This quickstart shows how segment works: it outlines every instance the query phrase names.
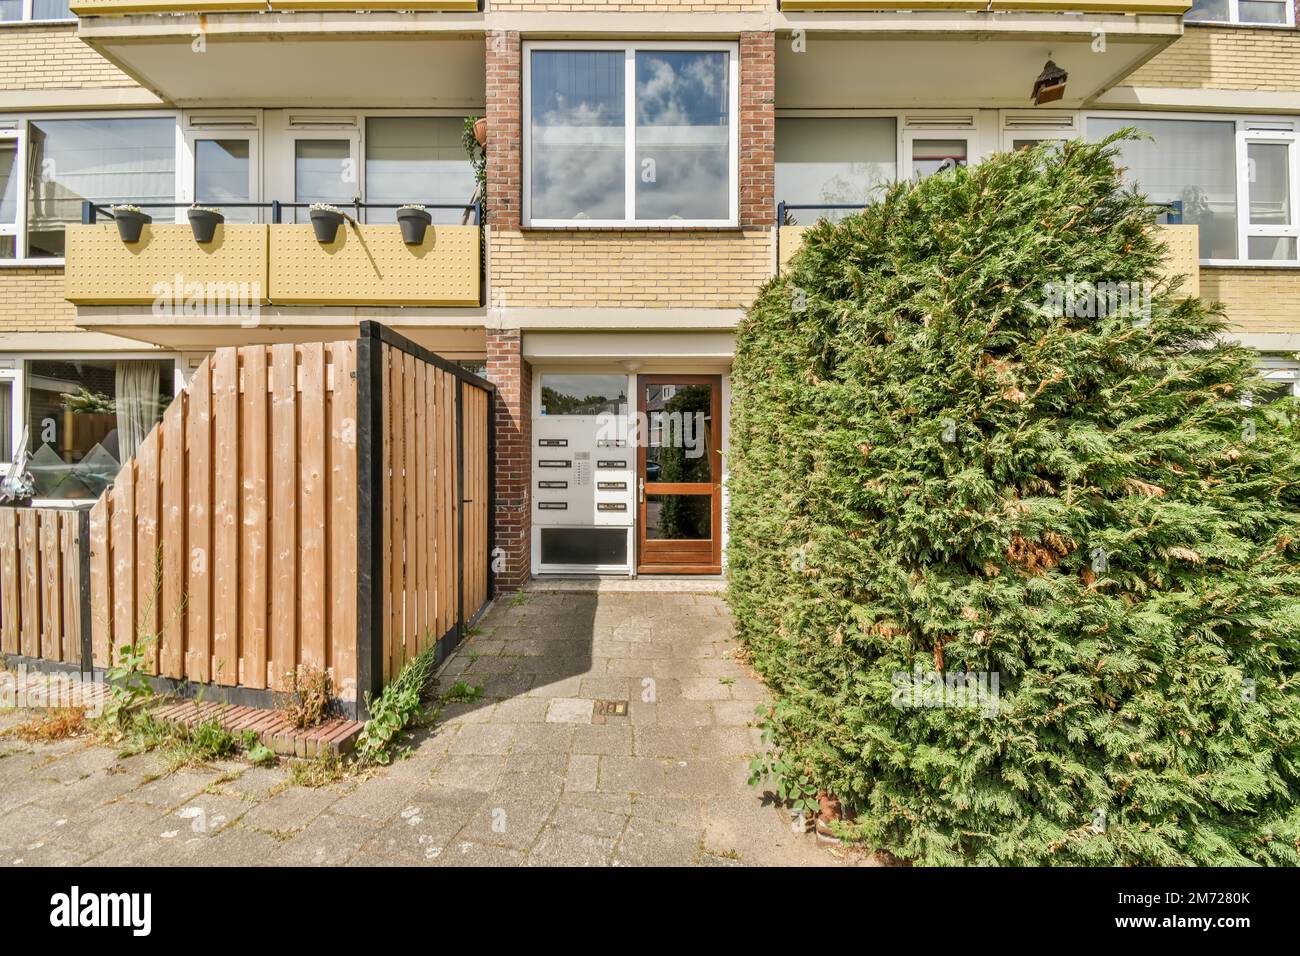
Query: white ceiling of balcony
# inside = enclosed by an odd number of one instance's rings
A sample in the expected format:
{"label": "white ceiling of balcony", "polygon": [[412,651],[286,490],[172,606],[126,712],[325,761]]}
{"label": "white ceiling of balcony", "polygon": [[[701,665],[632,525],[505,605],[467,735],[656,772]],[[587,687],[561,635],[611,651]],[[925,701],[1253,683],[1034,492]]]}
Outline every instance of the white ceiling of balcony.
{"label": "white ceiling of balcony", "polygon": [[1028,106],[1034,82],[1049,57],[1070,74],[1064,100],[1050,105],[1053,109],[1082,106],[1174,38],[1170,36],[1107,36],[1105,53],[1093,52],[1091,33],[1057,34],[1051,36],[966,33],[958,36],[831,34],[808,32],[806,52],[793,52],[791,41],[778,41],[776,99],[778,108],[807,109],[922,107],[1021,108]]}
{"label": "white ceiling of balcony", "polygon": [[342,33],[324,32],[283,36],[247,33],[220,33],[209,29],[204,53],[195,53],[189,32],[150,36],[130,36],[129,32],[89,31],[83,22],[82,38],[166,101],[177,106],[245,106],[324,105],[340,107],[459,107],[484,103],[484,42],[481,35],[439,33],[427,34]]}

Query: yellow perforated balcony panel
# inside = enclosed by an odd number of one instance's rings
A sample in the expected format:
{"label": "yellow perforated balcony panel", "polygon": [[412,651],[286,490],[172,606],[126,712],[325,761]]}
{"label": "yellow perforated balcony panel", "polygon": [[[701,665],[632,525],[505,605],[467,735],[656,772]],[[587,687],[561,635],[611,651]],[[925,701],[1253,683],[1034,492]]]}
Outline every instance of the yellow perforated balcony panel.
{"label": "yellow perforated balcony panel", "polygon": [[269,3],[252,0],[71,0],[71,10],[75,15],[85,17],[141,14],[214,13],[279,10],[327,12],[332,11],[350,12],[372,10],[376,11],[389,10],[471,12],[478,10],[478,0],[273,0]]}
{"label": "yellow perforated balcony panel", "polygon": [[269,296],[277,304],[352,305],[473,306],[480,304],[480,234],[477,226],[430,225],[421,246],[404,245],[397,225],[359,225],[342,224],[333,243],[318,243],[310,225],[271,226]]}
{"label": "yellow perforated balcony panel", "polygon": [[1181,290],[1182,294],[1192,296],[1200,296],[1199,227],[1194,224],[1160,226],[1161,237],[1169,249],[1165,262],[1165,273],[1170,276],[1181,275],[1186,277]]}
{"label": "yellow perforated balcony panel", "polygon": [[243,288],[257,301],[265,301],[268,241],[266,225],[219,225],[211,243],[197,244],[188,224],[146,224],[137,243],[126,243],[119,237],[116,224],[70,225],[66,237],[64,296],[71,302],[84,305],[151,304],[163,297],[182,295],[176,285],[223,283],[222,288]]}

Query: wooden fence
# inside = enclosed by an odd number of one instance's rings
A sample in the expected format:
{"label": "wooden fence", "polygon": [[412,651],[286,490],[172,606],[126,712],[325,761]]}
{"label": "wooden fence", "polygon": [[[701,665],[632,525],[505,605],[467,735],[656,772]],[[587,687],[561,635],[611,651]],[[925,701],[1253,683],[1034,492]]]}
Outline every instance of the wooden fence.
{"label": "wooden fence", "polygon": [[87,512],[62,509],[4,508],[0,510],[0,653],[74,665],[79,669],[88,643],[88,592],[82,587],[83,571],[87,564]]}
{"label": "wooden fence", "polygon": [[339,698],[353,714],[413,655],[435,643],[442,658],[491,596],[488,551],[491,532],[491,385],[375,323],[363,323],[360,340],[219,349],[203,364],[89,513],[0,508],[0,629],[4,653],[49,661],[82,661],[83,668],[101,671],[115,662],[120,646],[146,642],[148,668],[160,691],[208,686],[217,698],[266,707],[296,666],[310,665],[330,671]]}

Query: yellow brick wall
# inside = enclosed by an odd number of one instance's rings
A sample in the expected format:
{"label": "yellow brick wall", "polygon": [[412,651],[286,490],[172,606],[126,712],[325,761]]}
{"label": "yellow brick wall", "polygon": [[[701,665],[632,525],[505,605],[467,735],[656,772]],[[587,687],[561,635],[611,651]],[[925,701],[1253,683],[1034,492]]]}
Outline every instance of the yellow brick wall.
{"label": "yellow brick wall", "polygon": [[619,230],[500,232],[492,231],[490,303],[495,307],[684,308],[746,308],[771,272],[772,232],[646,231]]}
{"label": "yellow brick wall", "polygon": [[1123,81],[1124,86],[1275,91],[1300,91],[1300,30],[1204,27],[1189,25],[1181,38]]}
{"label": "yellow brick wall", "polygon": [[1300,270],[1251,268],[1245,269],[1202,267],[1200,278],[1200,295],[1206,302],[1223,302],[1233,328],[1252,333],[1283,332],[1300,333]]}
{"label": "yellow brick wall", "polygon": [[0,332],[20,332],[75,331],[75,309],[64,297],[64,285],[63,268],[0,268]]}
{"label": "yellow brick wall", "polygon": [[741,12],[760,12],[775,8],[775,0],[639,0],[572,0],[568,3],[555,0],[488,0],[488,6],[491,12],[612,12],[686,13],[697,12],[720,13]]}
{"label": "yellow brick wall", "polygon": [[75,23],[62,25],[9,27],[0,30],[0,91],[117,88],[138,86],[134,81],[103,58],[77,37]]}

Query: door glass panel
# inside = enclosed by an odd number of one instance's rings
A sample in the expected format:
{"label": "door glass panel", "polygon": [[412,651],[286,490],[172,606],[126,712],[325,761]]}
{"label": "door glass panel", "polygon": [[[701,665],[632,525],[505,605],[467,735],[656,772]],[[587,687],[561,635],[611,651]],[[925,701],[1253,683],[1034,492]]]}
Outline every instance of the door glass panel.
{"label": "door glass panel", "polygon": [[939,172],[966,166],[968,145],[965,139],[915,139],[912,145],[912,175],[914,179],[921,179]]}
{"label": "door glass panel", "polygon": [[[340,206],[350,204],[356,193],[350,141],[346,139],[330,139],[310,140],[300,139],[295,142],[295,203],[328,203]],[[297,222],[310,222],[309,208],[295,209]]]}
{"label": "door glass panel", "polygon": [[252,201],[250,190],[251,182],[251,153],[249,139],[201,139],[195,141],[195,201],[198,205],[221,207],[226,220],[230,222],[247,223],[256,221],[256,210],[249,208],[228,208],[228,204]]}
{"label": "door glass panel", "polygon": [[9,22],[21,20],[23,13],[23,4],[22,0],[0,0],[0,22]]}
{"label": "door glass panel", "polygon": [[649,482],[674,482],[707,483],[712,482],[712,457],[709,446],[712,422],[712,390],[709,384],[656,384],[645,384],[646,469],[645,480]]}
{"label": "door glass panel", "polygon": [[[800,205],[817,203],[867,205],[897,178],[896,120],[892,117],[846,118],[777,117],[776,123],[775,166],[775,187],[777,200]],[[811,210],[788,211],[785,225],[809,225],[821,216],[836,221],[851,214],[851,210]]]}
{"label": "door glass panel", "polygon": [[0,141],[0,224],[11,225],[16,224],[18,171],[16,165],[17,150],[15,140]]}
{"label": "door glass panel", "polygon": [[[475,176],[461,143],[462,120],[452,117],[377,117],[366,120],[365,168],[366,198],[368,202],[387,204],[450,204],[471,202],[475,192]],[[433,222],[455,224],[461,221],[464,210],[428,209]],[[371,209],[366,211],[367,223],[392,223],[396,221],[396,209]]]}
{"label": "door glass panel", "polygon": [[52,20],[73,19],[68,0],[33,0],[32,9],[32,20]]}
{"label": "door glass panel", "polygon": [[13,412],[14,384],[12,380],[0,380],[0,465],[8,463],[11,459],[13,454]]}
{"label": "door glass panel", "polygon": [[1192,6],[1185,18],[1189,21],[1205,21],[1226,22],[1230,20],[1229,0],[1193,0]]}
{"label": "door glass panel", "polygon": [[1247,239],[1248,259],[1260,261],[1294,261],[1297,257],[1297,240],[1293,237],[1274,237],[1252,236]]}
{"label": "door glass panel", "polygon": [[1288,18],[1287,3],[1276,0],[1240,0],[1239,7],[1239,18],[1242,23],[1286,25]]}
{"label": "door glass panel", "polygon": [[542,378],[540,415],[593,416],[603,414],[626,414],[628,378],[624,375],[562,374],[545,374]]}
{"label": "door glass panel", "polygon": [[1290,160],[1290,146],[1278,143],[1248,143],[1248,165],[1250,184],[1250,223],[1264,225],[1291,225],[1289,166]]}
{"label": "door glass panel", "polygon": [[658,495],[648,494],[645,501],[646,540],[709,540],[711,536],[712,505],[713,499],[711,495]]}

